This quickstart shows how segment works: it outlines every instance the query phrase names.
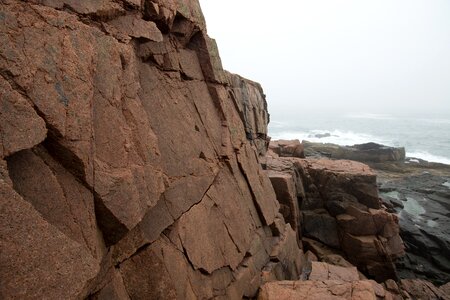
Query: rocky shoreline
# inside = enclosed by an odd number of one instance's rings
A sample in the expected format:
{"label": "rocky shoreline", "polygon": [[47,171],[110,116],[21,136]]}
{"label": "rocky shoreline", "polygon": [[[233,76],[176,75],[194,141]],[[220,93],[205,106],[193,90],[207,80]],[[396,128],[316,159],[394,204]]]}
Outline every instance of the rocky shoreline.
{"label": "rocky shoreline", "polygon": [[[335,157],[344,155],[350,159],[364,162],[370,166],[377,175],[379,190],[384,205],[392,212],[399,216],[400,234],[405,244],[406,255],[397,262],[397,270],[401,278],[420,278],[429,280],[438,285],[444,284],[450,280],[450,261],[448,253],[450,253],[450,165],[429,162],[415,158],[405,157],[404,148],[394,148],[371,143],[349,147],[327,144],[303,142],[302,144],[306,155]],[[368,151],[362,155],[360,149],[367,149]]]}
{"label": "rocky shoreline", "polygon": [[304,149],[306,155],[318,156],[322,153],[332,158],[343,156],[349,159],[361,161],[369,165],[377,175],[380,194],[384,205],[392,212],[399,216],[400,234],[406,246],[406,256],[397,262],[397,270],[401,278],[420,278],[429,280],[438,285],[444,284],[450,280],[450,166],[445,164],[428,162],[421,159],[405,156],[404,148],[397,148],[384,146],[371,143],[346,147],[328,144],[320,144],[303,142]]}
{"label": "rocky shoreline", "polygon": [[[393,148],[371,143],[346,147],[330,144],[280,140],[270,142],[269,150],[262,163],[274,186],[285,220],[291,220],[291,226],[298,226],[307,260],[312,256],[324,263],[346,267],[357,266],[361,279],[371,278],[383,283],[384,289],[390,291],[392,297],[419,299],[447,299],[448,292],[446,283],[450,281],[448,270],[448,232],[450,189],[448,185],[450,166],[415,160],[405,160],[404,148]],[[297,297],[302,294],[284,286],[271,287],[264,292],[273,296],[273,291]],[[312,284],[310,288],[324,291],[331,288]],[[319,267],[313,264],[306,274],[316,273]],[[399,283],[397,291],[389,287],[395,281]],[[441,292],[432,284],[443,285]],[[296,195],[299,207],[294,206]],[[316,277],[305,275],[310,281]],[[292,218],[297,211],[300,217]],[[296,283],[300,287],[305,284]]]}
{"label": "rocky shoreline", "polygon": [[403,162],[404,150],[372,145],[338,148],[308,147],[298,141],[269,141],[267,130],[269,115],[264,93],[259,84],[223,70],[215,41],[207,35],[205,23],[198,0],[171,0],[31,1],[3,0],[0,6],[0,299],[76,299],[99,300],[162,299],[449,299],[448,266],[445,255],[449,248],[445,230],[448,226],[448,167]]}

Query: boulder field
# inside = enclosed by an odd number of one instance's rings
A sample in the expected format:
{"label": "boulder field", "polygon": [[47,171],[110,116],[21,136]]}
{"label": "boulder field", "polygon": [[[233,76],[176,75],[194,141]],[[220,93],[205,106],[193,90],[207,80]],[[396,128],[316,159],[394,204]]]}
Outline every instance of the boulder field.
{"label": "boulder field", "polygon": [[375,175],[368,165],[346,160],[304,159],[304,146],[295,141],[283,141],[270,147],[267,132],[269,117],[264,92],[259,84],[223,70],[215,41],[208,36],[199,3],[195,0],[100,0],[96,1],[52,0],[0,0],[0,299],[378,299],[448,299],[448,284],[438,288],[423,279],[398,280],[395,261],[405,253],[397,216],[387,210],[379,198]]}

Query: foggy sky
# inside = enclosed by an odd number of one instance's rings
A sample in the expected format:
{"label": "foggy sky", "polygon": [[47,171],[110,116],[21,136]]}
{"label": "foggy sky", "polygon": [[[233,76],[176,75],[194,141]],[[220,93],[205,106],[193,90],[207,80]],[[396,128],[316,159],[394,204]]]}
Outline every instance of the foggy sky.
{"label": "foggy sky", "polygon": [[421,111],[450,113],[450,0],[285,0],[279,1],[257,0],[200,0],[207,23],[208,34],[217,41],[224,69],[262,83],[272,116],[278,119],[288,114],[295,115],[320,110],[332,110],[358,112],[389,113],[401,111],[407,113]]}

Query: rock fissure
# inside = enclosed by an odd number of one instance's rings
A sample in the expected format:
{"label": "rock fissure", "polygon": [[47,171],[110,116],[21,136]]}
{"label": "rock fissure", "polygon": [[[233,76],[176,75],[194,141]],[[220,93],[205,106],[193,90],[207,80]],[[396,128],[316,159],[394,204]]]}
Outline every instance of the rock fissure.
{"label": "rock fissure", "polygon": [[[254,204],[256,208],[258,215],[262,221],[263,219],[264,221],[264,216],[263,214],[260,206],[256,200],[256,197],[251,187],[251,185],[249,181],[241,164],[241,163],[238,162],[239,169],[246,181],[247,185],[249,188],[252,198]],[[236,160],[237,158],[237,153],[236,155]]]}
{"label": "rock fissure", "polygon": [[[56,175],[57,174],[53,166],[47,162],[44,158],[39,155],[39,152],[35,154],[40,157],[44,163],[53,173],[53,175],[55,179],[59,185],[63,194],[63,198],[70,213],[72,220],[78,227],[85,244],[87,247],[91,252],[91,253],[95,253],[95,250],[90,243],[83,229],[82,224],[75,218],[76,214],[74,210],[70,204],[67,193],[63,185],[60,181]],[[91,201],[94,201],[93,197]]]}

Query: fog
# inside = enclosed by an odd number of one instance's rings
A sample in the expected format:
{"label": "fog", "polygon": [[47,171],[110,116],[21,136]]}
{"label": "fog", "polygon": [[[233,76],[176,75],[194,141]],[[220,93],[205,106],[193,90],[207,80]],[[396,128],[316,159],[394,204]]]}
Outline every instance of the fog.
{"label": "fog", "polygon": [[209,35],[217,41],[224,68],[261,83],[267,96],[270,111],[274,119],[324,111],[378,113],[450,113],[450,0],[442,0],[286,0],[282,1],[252,0],[200,0],[206,20]]}

